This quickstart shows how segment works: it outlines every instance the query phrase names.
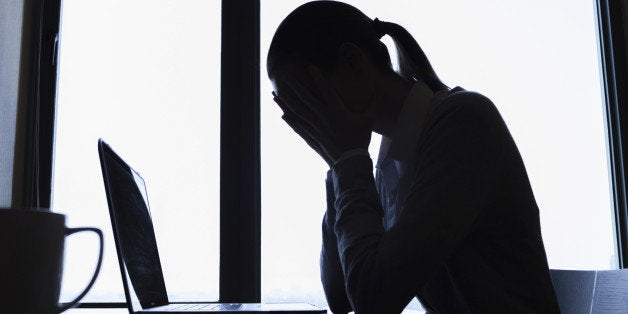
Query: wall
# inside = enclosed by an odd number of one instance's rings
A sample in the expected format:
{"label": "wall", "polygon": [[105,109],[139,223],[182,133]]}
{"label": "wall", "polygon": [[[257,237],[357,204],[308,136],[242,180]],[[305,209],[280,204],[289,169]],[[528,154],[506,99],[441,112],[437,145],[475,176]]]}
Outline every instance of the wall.
{"label": "wall", "polygon": [[16,117],[18,88],[18,81],[22,18],[23,0],[1,0],[0,5],[0,124],[0,207],[8,207],[11,205],[12,183]]}

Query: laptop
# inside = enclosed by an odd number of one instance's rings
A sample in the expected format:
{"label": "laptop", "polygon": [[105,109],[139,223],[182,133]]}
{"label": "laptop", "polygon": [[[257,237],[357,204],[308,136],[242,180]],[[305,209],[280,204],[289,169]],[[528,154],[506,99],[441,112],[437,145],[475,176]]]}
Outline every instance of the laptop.
{"label": "laptop", "polygon": [[159,256],[149,205],[145,183],[141,176],[132,168],[101,139],[98,140],[98,148],[111,221],[127,304],[130,313],[279,313],[283,314],[292,313],[326,313],[326,310],[304,303],[285,303],[271,304],[253,303],[233,304],[211,303],[173,303],[169,302]]}

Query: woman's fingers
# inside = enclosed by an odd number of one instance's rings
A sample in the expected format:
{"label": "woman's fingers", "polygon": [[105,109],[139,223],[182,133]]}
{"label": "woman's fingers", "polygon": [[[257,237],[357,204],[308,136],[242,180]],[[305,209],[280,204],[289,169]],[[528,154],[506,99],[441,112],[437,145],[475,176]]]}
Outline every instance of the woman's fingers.
{"label": "woman's fingers", "polygon": [[[322,134],[326,134],[325,130],[328,128],[328,121],[317,116],[302,103],[297,101],[289,95],[284,93],[282,96],[275,96],[274,100],[284,112],[284,116],[290,121],[285,120],[295,130],[295,125],[304,130],[316,141],[320,142],[322,138]],[[277,95],[274,92],[273,95]]]}
{"label": "woman's fingers", "polygon": [[276,95],[273,99],[275,102],[280,108],[284,114],[291,113],[292,113],[292,111],[288,106],[284,100],[277,96]]}
{"label": "woman's fingers", "polygon": [[[327,121],[331,117],[333,117],[334,106],[333,106],[326,102],[318,98],[312,94],[308,88],[307,88],[297,80],[287,80],[286,83],[295,95],[300,99],[302,104],[304,108],[299,108],[302,110],[308,109],[308,111],[313,113],[315,116],[323,121]],[[298,109],[295,109],[295,113]]]}
{"label": "woman's fingers", "polygon": [[327,164],[331,166],[331,158],[327,155],[325,151],[317,140],[315,136],[315,130],[308,125],[309,124],[299,122],[298,118],[285,114],[281,117],[302,139],[324,159]]}
{"label": "woman's fingers", "polygon": [[320,146],[314,139],[310,133],[306,131],[304,127],[298,123],[295,119],[289,116],[283,114],[282,118],[293,130],[311,146],[316,149],[316,148]]}
{"label": "woman's fingers", "polygon": [[292,115],[288,114],[283,114],[282,118],[292,129],[307,141],[310,141],[318,145],[318,138],[321,137],[317,130],[308,123]]}
{"label": "woman's fingers", "polygon": [[328,107],[339,110],[344,108],[342,101],[326,79],[325,79],[320,71],[317,67],[313,65],[308,65],[308,71],[310,75],[315,83],[317,88],[321,94],[325,103],[327,103]]}
{"label": "woman's fingers", "polygon": [[299,101],[289,95],[285,93],[280,96],[276,96],[273,100],[277,103],[284,113],[290,113],[295,115],[305,121],[312,123],[318,119],[315,113],[313,112],[306,106]]}

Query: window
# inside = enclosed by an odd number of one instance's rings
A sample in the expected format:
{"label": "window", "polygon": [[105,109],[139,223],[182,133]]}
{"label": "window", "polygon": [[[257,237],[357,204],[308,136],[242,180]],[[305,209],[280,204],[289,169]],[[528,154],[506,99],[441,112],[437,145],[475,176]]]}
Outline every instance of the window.
{"label": "window", "polygon": [[[594,3],[590,1],[535,1],[502,2],[486,0],[469,2],[462,1],[419,2],[398,0],[394,1],[347,1],[372,18],[395,22],[407,28],[422,46],[440,77],[447,84],[479,92],[492,99],[502,114],[522,154],[540,210],[543,236],[551,269],[613,269],[617,267],[614,243],[613,223],[604,118],[596,35]],[[325,304],[319,277],[320,224],[325,209],[324,184],[326,165],[280,118],[281,114],[270,95],[272,88],[262,67],[261,74],[262,173],[262,288],[264,300],[307,300],[321,305]],[[261,8],[261,38],[262,66],[275,29],[286,15],[304,1],[265,1]],[[376,158],[377,142],[371,144],[372,158]]]}
{"label": "window", "polygon": [[[146,182],[167,289],[171,300],[218,300],[219,223],[220,37],[221,5],[220,1],[188,0],[97,1],[67,0],[63,3],[57,116],[53,211],[67,214],[69,226],[94,225],[104,230],[106,243],[103,267],[95,285],[83,302],[100,302],[123,301],[124,297],[97,151],[97,138],[102,137],[143,176]],[[66,245],[65,272],[62,290],[62,300],[68,300],[82,290],[90,276],[97,254],[97,241],[79,236],[69,238]]]}
{"label": "window", "polygon": [[[320,222],[325,209],[324,190],[325,164],[281,121],[279,110],[272,101],[264,63],[271,36],[281,20],[304,0],[263,1],[261,5],[260,46],[256,45],[258,1],[235,2],[212,0],[138,0],[131,3],[121,0],[93,1],[66,0],[63,4],[55,138],[53,211],[68,214],[68,226],[95,225],[106,233],[105,261],[98,281],[83,302],[108,302],[124,300],[96,149],[96,140],[102,136],[146,178],[168,292],[173,300],[218,300],[219,233],[247,231],[241,242],[257,249],[257,187],[256,108],[248,106],[261,98],[262,294],[264,301],[306,301],[325,306],[319,278]],[[608,163],[612,164],[620,219],[625,213],[623,161],[617,120],[625,120],[616,103],[623,101],[622,79],[612,72],[625,73],[625,59],[618,64],[607,60],[608,41],[617,40],[615,13],[606,11],[614,2],[597,0],[603,28],[605,79],[614,76],[616,87],[600,81],[594,16],[596,6],[588,0],[520,3],[482,0],[469,3],[459,0],[425,3],[403,0],[384,2],[348,0],[368,15],[403,25],[418,39],[442,79],[448,84],[480,92],[492,99],[501,111],[523,155],[541,212],[542,229],[551,268],[616,269]],[[61,300],[68,300],[82,289],[96,259],[96,241],[79,236],[69,238]],[[232,277],[247,272],[238,283],[222,279],[230,285],[229,298],[257,298],[257,251],[238,248],[226,252],[224,246],[221,256]],[[220,24],[232,21],[250,25],[251,35],[236,38],[250,45],[225,45],[223,35],[223,55],[243,64],[228,82],[220,81]],[[233,159],[222,157],[218,130],[246,119],[232,128],[242,142],[231,141],[228,156],[239,159],[228,166],[245,165],[242,173],[254,183],[219,182],[220,164]],[[219,192],[243,200],[227,225],[219,219],[219,205],[224,215],[227,206],[219,202]],[[241,80],[258,69],[248,54],[260,48],[262,76]],[[242,85],[246,99],[224,118],[234,99],[224,97],[239,92]],[[604,97],[608,99],[608,127],[610,140],[605,140]],[[243,147],[254,152],[244,159],[233,155]],[[377,154],[379,137],[375,135],[370,149],[373,157]],[[625,53],[616,46],[609,48],[622,59]],[[235,17],[244,9],[254,18]],[[605,142],[615,154],[610,163]],[[249,253],[253,259],[232,258]],[[34,179],[26,178],[24,186],[31,186]],[[42,164],[50,159],[44,152]],[[220,114],[228,123],[220,124]]]}

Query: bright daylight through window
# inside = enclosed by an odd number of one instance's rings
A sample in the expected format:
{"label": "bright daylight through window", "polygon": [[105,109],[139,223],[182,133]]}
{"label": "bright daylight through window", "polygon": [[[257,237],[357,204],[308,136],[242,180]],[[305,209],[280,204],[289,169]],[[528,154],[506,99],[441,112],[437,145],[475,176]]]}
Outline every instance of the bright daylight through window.
{"label": "bright daylight through window", "polygon": [[[406,1],[347,1],[372,18],[395,22],[407,28],[422,46],[442,80],[451,87],[458,86],[484,94],[494,102],[506,121],[524,159],[540,211],[543,237],[551,269],[612,269],[617,267],[615,253],[607,155],[596,35],[594,4],[592,0],[528,1]],[[327,166],[281,119],[281,112],[271,98],[272,87],[266,76],[265,59],[272,36],[282,19],[304,1],[261,1],[262,210],[262,293],[264,301],[303,300],[325,305],[319,274],[318,261],[321,243],[321,220],[326,206],[324,180]],[[377,157],[377,143],[377,139],[371,146],[372,159]]]}
{"label": "bright daylight through window", "polygon": [[[122,285],[97,151],[97,139],[102,136],[146,180],[152,215],[166,284],[170,300],[218,300],[219,219],[220,41],[221,9],[220,1],[192,0],[148,0],[134,1],[112,0],[65,0],[63,6],[62,17],[54,179],[53,211],[68,214],[68,226],[93,225],[104,230],[106,243],[103,267],[95,285],[83,302],[108,302],[124,300]],[[96,259],[95,239],[72,237],[66,243],[65,272],[62,289],[62,300],[69,300],[84,288]]]}
{"label": "bright daylight through window", "polygon": [[[68,226],[95,225],[105,232],[105,257],[101,275],[84,302],[120,301],[124,299],[96,146],[97,138],[102,137],[145,178],[167,287],[172,300],[218,300],[219,222],[220,34],[221,13],[219,0],[105,0],[65,0],[62,13],[58,102],[55,139],[53,211],[68,214]],[[542,231],[551,269],[616,269],[607,154],[593,2],[589,0],[526,1],[454,0],[424,2],[404,0],[364,1],[347,1],[371,17],[404,25],[421,44],[441,79],[447,84],[479,92],[490,98],[501,112],[523,156],[541,214]],[[277,0],[261,2],[261,41],[262,301],[305,301],[325,306],[318,265],[321,242],[321,221],[325,208],[325,163],[280,119],[281,112],[271,98],[272,87],[266,76],[265,61],[272,34],[285,16],[304,1]],[[84,287],[96,259],[95,239],[69,238],[61,300],[68,300]],[[370,148],[375,159],[379,143],[376,135]]]}

